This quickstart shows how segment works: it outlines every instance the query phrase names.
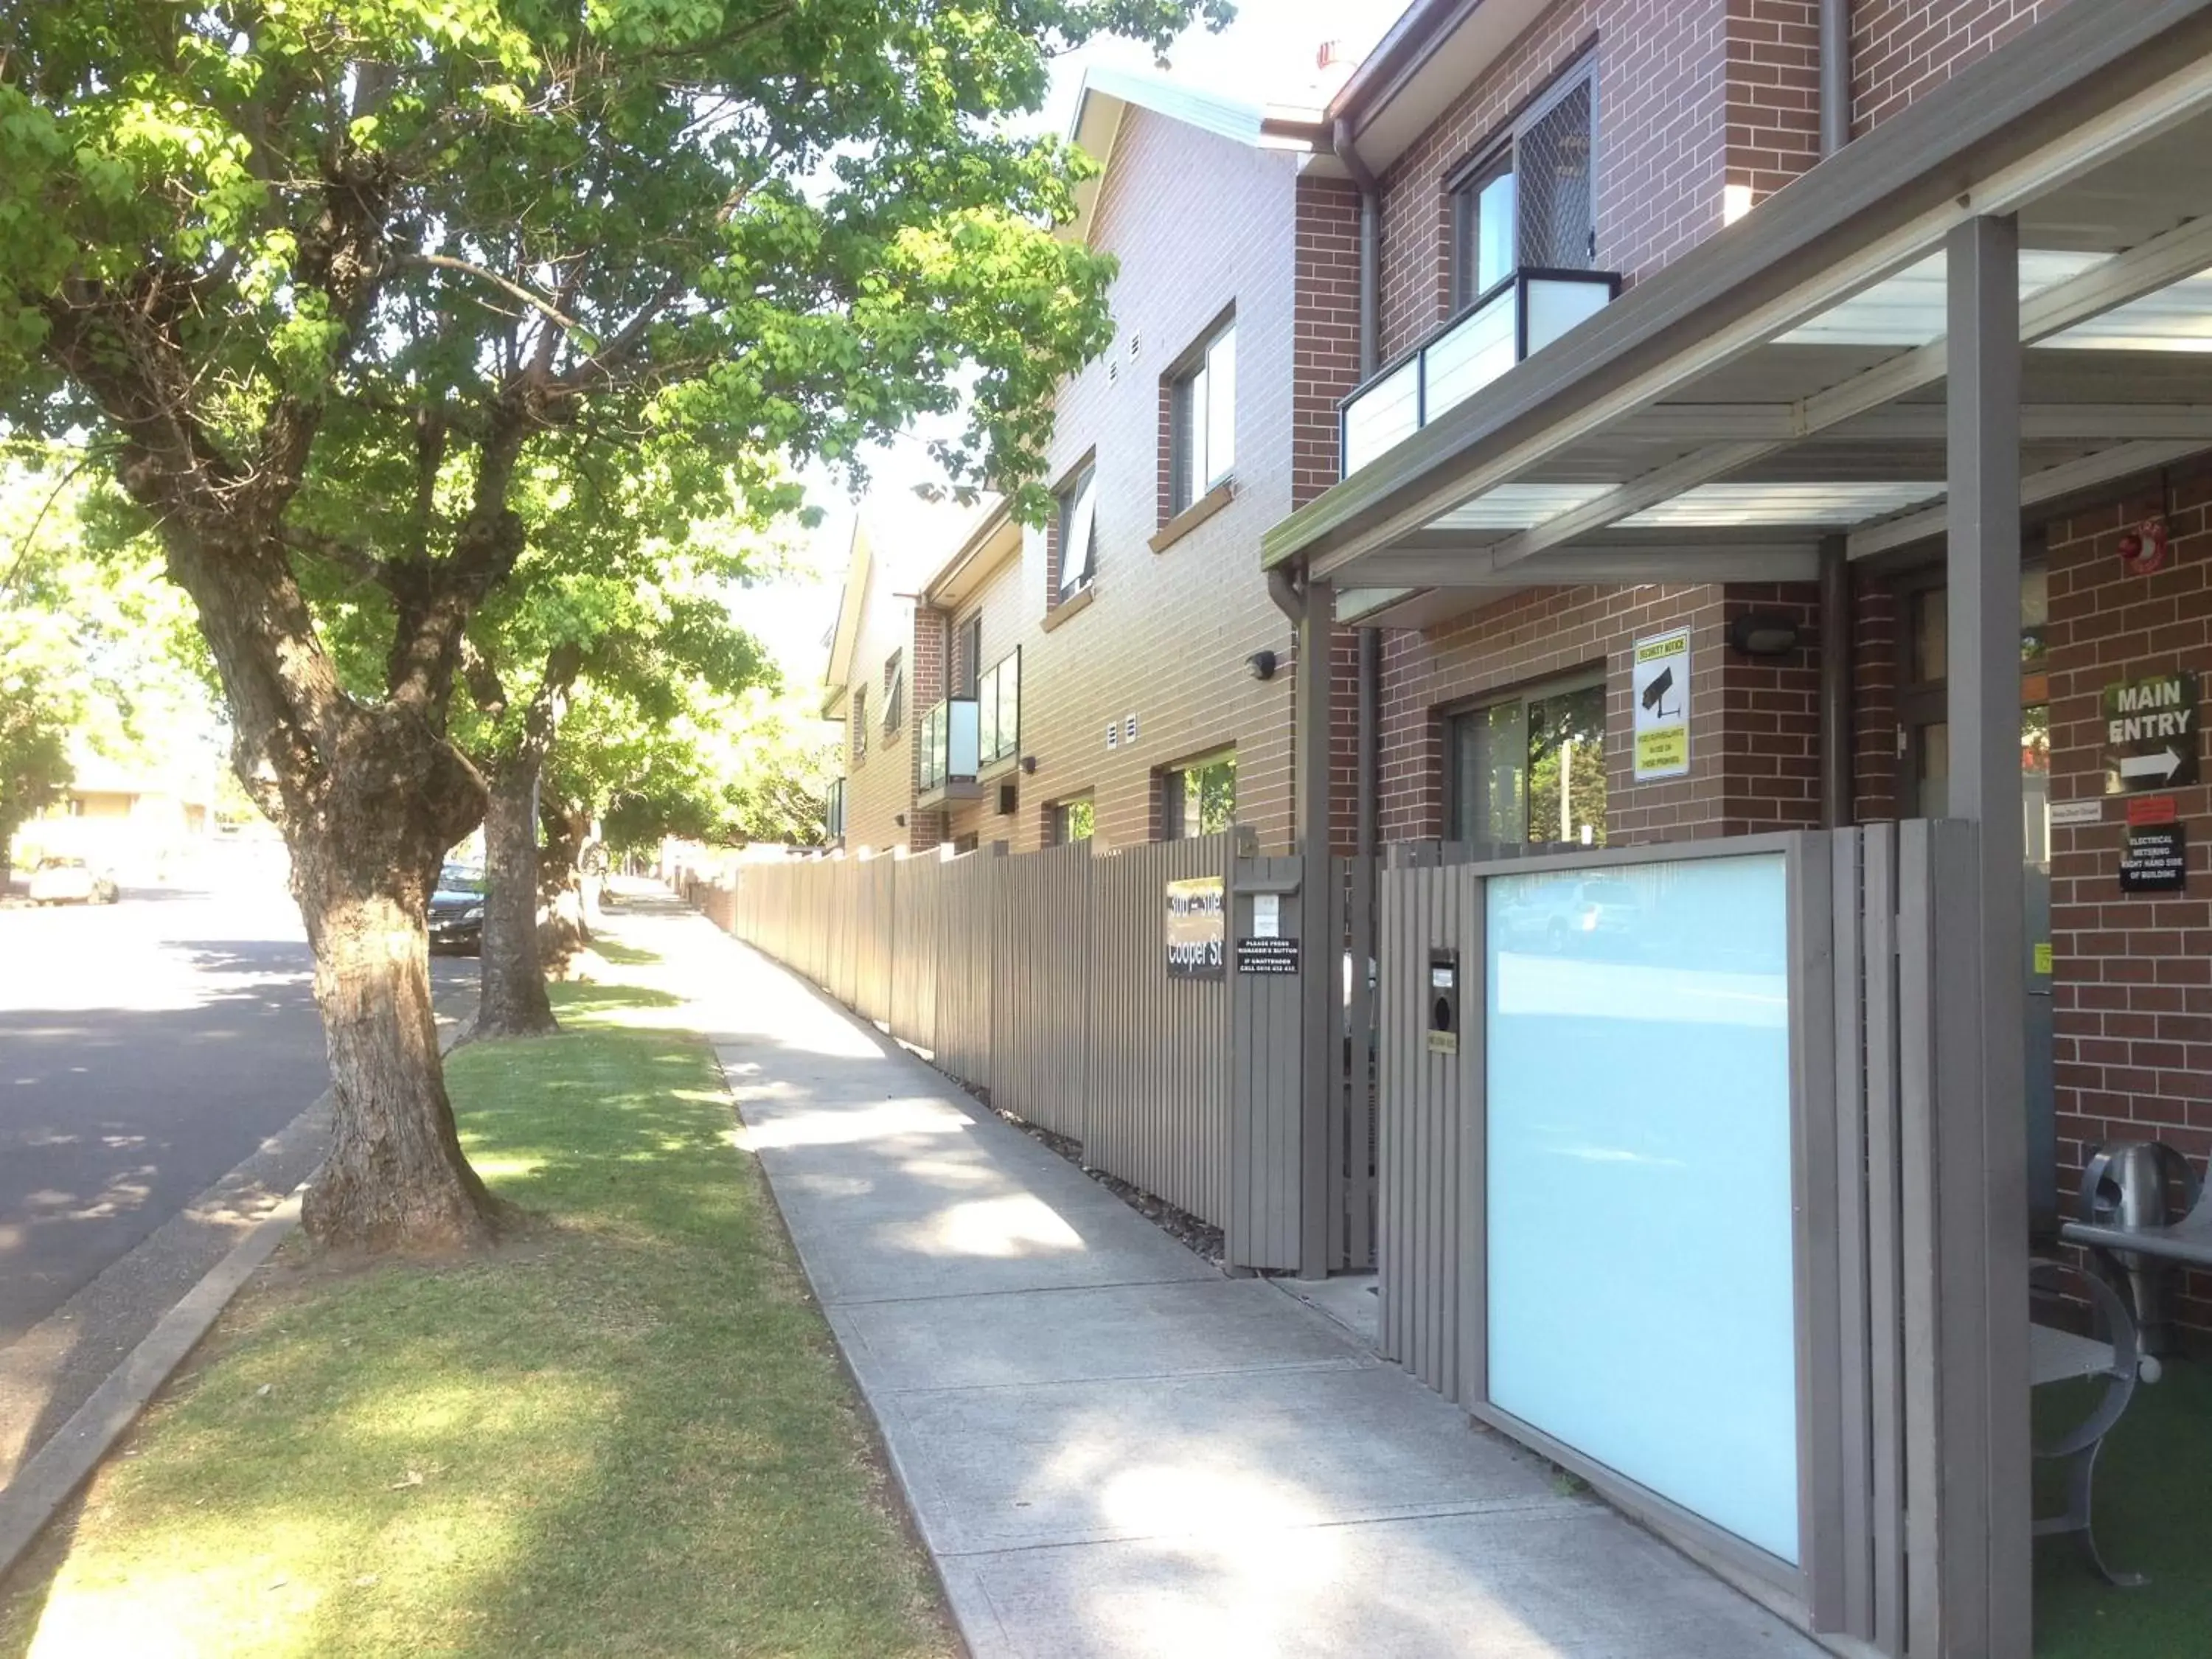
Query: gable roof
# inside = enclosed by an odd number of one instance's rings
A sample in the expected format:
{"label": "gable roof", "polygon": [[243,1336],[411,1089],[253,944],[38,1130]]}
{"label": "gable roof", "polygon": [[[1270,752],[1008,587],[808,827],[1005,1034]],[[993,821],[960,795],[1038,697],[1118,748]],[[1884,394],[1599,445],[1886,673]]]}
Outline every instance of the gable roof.
{"label": "gable roof", "polygon": [[1253,148],[1274,148],[1310,153],[1325,148],[1325,128],[1319,108],[1243,100],[1143,72],[1095,66],[1085,70],[1070,124],[1067,139],[1100,163],[1100,173],[1076,186],[1077,216],[1060,232],[1068,240],[1089,241],[1095,207],[1112,166],[1116,140],[1127,110],[1136,106],[1201,131]]}

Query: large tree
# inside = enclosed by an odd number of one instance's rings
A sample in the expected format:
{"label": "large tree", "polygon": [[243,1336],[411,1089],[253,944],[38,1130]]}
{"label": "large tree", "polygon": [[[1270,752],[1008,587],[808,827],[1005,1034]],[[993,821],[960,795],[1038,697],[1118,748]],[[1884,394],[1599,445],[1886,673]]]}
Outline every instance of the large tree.
{"label": "large tree", "polygon": [[[480,611],[464,645],[463,678],[472,697],[456,736],[488,783],[481,989],[475,1030],[478,1036],[532,1036],[556,1029],[545,982],[538,916],[541,897],[552,901],[556,949],[580,944],[580,916],[564,907],[574,874],[566,836],[552,837],[556,857],[542,868],[538,842],[543,777],[580,688],[597,692],[596,704],[622,709],[630,727],[655,732],[674,723],[695,690],[727,696],[760,682],[772,672],[758,644],[733,621],[726,596],[748,568],[749,538],[729,520],[689,525],[661,517],[665,470],[648,466],[630,474],[627,501],[600,492],[585,501],[558,496],[514,581]],[[588,775],[608,739],[603,723],[588,722],[568,747],[580,752],[567,773]]]}
{"label": "large tree", "polygon": [[[284,832],[315,962],[334,1084],[334,1145],[304,1209],[311,1235],[374,1246],[475,1241],[491,1229],[491,1202],[461,1153],[443,1086],[428,994],[423,908],[442,854],[482,817],[485,786],[446,733],[467,626],[526,550],[515,494],[546,448],[605,455],[674,432],[695,447],[696,475],[741,493],[766,479],[776,454],[842,459],[924,412],[969,411],[941,458],[954,477],[1014,484],[1038,469],[1054,383],[1107,341],[1109,262],[1050,233],[1071,215],[1073,161],[1060,145],[1009,136],[1006,118],[1039,104],[1051,56],[1108,28],[1166,45],[1195,13],[1225,14],[1223,0],[302,0],[50,1],[0,13],[0,415],[21,431],[93,433],[194,603],[229,705],[236,769]],[[391,618],[379,696],[347,690],[305,592],[312,572],[379,592]]]}

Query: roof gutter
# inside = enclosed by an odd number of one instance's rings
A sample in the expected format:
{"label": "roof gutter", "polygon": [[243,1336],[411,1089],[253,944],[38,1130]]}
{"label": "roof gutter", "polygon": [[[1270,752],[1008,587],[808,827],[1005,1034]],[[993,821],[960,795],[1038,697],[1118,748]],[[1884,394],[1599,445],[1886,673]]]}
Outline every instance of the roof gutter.
{"label": "roof gutter", "polygon": [[1449,36],[1483,0],[1415,0],[1341,86],[1331,101],[1329,112],[1340,137],[1348,128],[1365,125],[1358,117],[1389,100],[1434,53],[1438,42]]}

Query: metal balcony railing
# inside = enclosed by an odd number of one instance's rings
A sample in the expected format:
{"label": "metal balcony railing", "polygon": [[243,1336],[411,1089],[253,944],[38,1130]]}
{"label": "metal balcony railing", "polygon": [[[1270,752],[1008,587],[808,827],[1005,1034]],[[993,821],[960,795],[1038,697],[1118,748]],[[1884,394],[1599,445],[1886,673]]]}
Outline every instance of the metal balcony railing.
{"label": "metal balcony railing", "polygon": [[918,791],[925,798],[957,785],[972,784],[978,770],[978,710],[976,700],[970,698],[946,698],[933,705],[921,718]]}
{"label": "metal balcony railing", "polygon": [[1503,279],[1419,345],[1382,369],[1343,400],[1340,407],[1340,477],[1349,476],[1618,297],[1621,278],[1613,272],[1523,268]]}

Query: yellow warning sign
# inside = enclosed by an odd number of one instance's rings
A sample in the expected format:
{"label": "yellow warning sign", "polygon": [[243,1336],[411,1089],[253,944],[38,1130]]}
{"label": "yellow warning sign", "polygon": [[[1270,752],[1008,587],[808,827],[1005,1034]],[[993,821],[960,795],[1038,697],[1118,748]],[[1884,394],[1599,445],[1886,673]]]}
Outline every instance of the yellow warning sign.
{"label": "yellow warning sign", "polygon": [[2037,975],[2050,975],[2053,971],[2053,945],[2046,941],[2035,942],[2033,948],[2033,970]]}
{"label": "yellow warning sign", "polygon": [[1636,641],[1632,654],[1632,694],[1633,777],[1639,781],[1686,775],[1689,770],[1690,756],[1687,713],[1691,678],[1688,629],[1684,629]]}

